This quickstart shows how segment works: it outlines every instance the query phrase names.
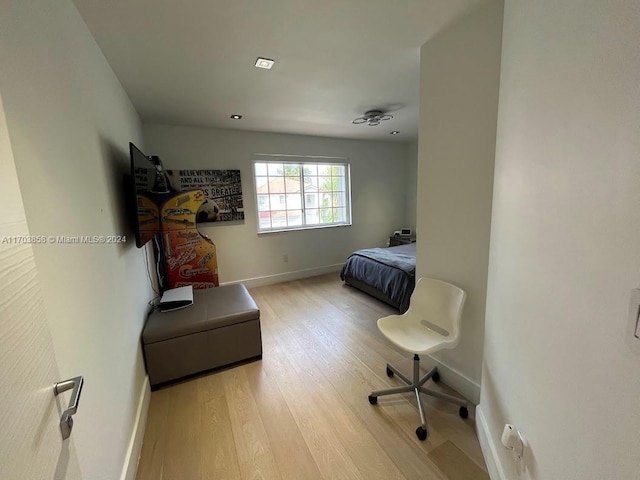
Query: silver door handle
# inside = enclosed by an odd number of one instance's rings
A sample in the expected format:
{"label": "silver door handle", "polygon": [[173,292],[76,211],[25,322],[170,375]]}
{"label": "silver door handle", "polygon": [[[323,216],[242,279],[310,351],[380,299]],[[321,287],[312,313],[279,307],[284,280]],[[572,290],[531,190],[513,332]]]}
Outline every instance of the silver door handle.
{"label": "silver door handle", "polygon": [[60,424],[63,440],[69,438],[73,425],[73,421],[72,416],[77,412],[80,396],[84,382],[82,376],[78,376],[55,384],[54,391],[56,396],[63,392],[73,388],[68,407],[62,414]]}

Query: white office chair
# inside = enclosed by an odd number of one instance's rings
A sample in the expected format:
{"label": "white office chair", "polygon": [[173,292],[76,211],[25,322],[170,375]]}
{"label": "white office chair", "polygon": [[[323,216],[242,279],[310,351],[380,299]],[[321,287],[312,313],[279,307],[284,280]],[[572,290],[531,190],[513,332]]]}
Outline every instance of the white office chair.
{"label": "white office chair", "polygon": [[423,386],[430,378],[437,382],[440,378],[436,367],[432,368],[424,377],[420,378],[420,354],[431,354],[443,349],[454,348],[459,343],[460,321],[466,295],[465,291],[456,286],[439,280],[428,278],[419,278],[411,297],[409,309],[403,315],[392,315],[378,319],[377,325],[382,334],[394,344],[404,350],[414,354],[413,380],[409,379],[387,363],[386,372],[389,377],[396,375],[405,382],[406,386],[371,392],[368,398],[371,405],[376,404],[379,396],[415,391],[421,421],[421,425],[416,430],[416,435],[421,440],[427,439],[427,427],[420,395],[422,393],[460,405],[459,414],[463,419],[468,417],[467,402],[459,398],[428,389]]}

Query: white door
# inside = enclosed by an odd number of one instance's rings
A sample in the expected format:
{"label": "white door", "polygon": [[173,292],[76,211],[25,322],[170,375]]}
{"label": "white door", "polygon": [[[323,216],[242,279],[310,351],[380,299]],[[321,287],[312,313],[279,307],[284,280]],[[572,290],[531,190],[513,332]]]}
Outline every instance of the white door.
{"label": "white door", "polygon": [[4,113],[0,95],[0,480],[80,480],[81,475],[72,439],[62,440],[60,428],[60,416],[68,404],[70,392],[54,396],[53,385],[60,380],[31,245],[24,242],[29,235]]}

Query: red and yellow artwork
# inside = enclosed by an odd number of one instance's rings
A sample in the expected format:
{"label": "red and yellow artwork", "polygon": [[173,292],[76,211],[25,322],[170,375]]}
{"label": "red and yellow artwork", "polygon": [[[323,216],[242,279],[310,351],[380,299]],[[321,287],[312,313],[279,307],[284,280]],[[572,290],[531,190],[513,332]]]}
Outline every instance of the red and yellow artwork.
{"label": "red and yellow artwork", "polygon": [[145,244],[155,236],[160,229],[160,221],[158,205],[152,199],[142,194],[138,193],[136,197],[140,244],[138,245],[139,247]]}
{"label": "red and yellow artwork", "polygon": [[169,288],[175,288],[188,285],[192,285],[194,289],[203,289],[219,286],[217,263],[216,247],[208,237],[199,232],[196,226],[196,216],[200,206],[207,200],[201,189],[187,192],[178,193],[164,203],[160,211],[162,227],[162,238],[165,262],[167,269]]}

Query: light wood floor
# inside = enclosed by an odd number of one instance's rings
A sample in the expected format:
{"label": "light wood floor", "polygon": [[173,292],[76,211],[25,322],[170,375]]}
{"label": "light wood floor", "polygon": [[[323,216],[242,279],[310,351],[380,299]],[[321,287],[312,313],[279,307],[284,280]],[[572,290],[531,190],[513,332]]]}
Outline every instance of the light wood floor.
{"label": "light wood floor", "polygon": [[[457,407],[433,398],[424,398],[430,437],[421,443],[414,432],[419,423],[418,410],[410,395],[381,396],[377,406],[369,405],[367,397],[371,390],[397,385],[399,380],[386,378],[385,367],[387,361],[409,374],[411,370],[411,355],[402,353],[385,340],[376,328],[376,318],[395,312],[390,307],[340,282],[336,274],[252,289],[251,293],[260,307],[263,341],[263,359],[179,383],[153,392],[138,473],[137,480],[284,479],[385,479],[488,480],[474,427],[474,409],[470,407],[468,420],[459,419]],[[452,391],[445,386],[434,387]]]}

